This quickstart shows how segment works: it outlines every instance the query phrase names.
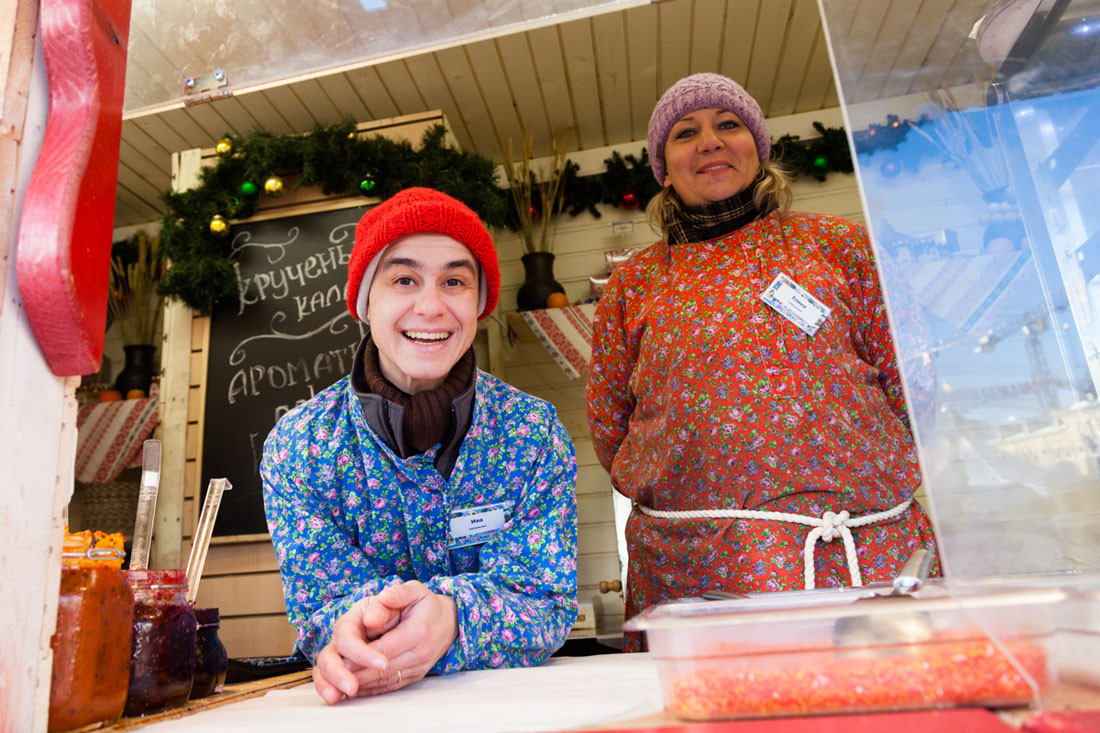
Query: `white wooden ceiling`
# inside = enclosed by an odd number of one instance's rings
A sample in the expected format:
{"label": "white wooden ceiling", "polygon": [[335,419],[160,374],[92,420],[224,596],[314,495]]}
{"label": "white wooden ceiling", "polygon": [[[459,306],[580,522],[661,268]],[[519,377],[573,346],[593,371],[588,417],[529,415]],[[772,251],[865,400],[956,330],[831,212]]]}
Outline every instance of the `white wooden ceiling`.
{"label": "white wooden ceiling", "polygon": [[[500,161],[502,147],[526,134],[534,135],[536,154],[544,154],[553,135],[573,152],[644,139],[650,113],[661,92],[689,72],[717,71],[742,82],[770,118],[836,106],[838,98],[816,0],[666,0],[426,52],[244,89],[235,86],[231,97],[192,106],[177,103],[124,114],[115,226],[158,220],[162,210],[159,195],[170,187],[170,153],[210,145],[228,133],[243,135],[260,128],[276,133],[296,133],[350,115],[361,122],[441,108],[462,148]],[[849,101],[918,93],[969,81],[983,66],[966,34],[992,0],[823,0],[838,51],[838,66]],[[289,34],[316,31],[282,21],[280,26]],[[129,74],[141,60],[132,55]]]}

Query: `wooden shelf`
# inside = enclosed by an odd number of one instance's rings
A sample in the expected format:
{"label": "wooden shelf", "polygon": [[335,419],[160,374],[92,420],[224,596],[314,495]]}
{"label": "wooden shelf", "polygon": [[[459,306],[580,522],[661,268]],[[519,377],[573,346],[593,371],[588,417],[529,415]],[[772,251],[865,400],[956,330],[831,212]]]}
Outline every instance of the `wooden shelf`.
{"label": "wooden shelf", "polygon": [[521,314],[518,312],[508,312],[505,317],[509,332],[509,339],[512,340],[527,343],[533,343],[538,341],[537,337]]}

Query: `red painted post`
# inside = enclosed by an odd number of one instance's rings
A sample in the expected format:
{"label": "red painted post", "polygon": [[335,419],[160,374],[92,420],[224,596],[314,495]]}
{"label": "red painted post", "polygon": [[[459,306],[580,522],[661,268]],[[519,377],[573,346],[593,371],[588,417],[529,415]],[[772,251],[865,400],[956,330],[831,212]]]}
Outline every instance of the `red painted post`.
{"label": "red painted post", "polygon": [[30,324],[52,372],[62,377],[96,372],[102,356],[107,305],[110,252],[113,225],[131,0],[40,0],[40,29],[49,83],[50,108],[43,143],[23,203],[16,253],[16,270],[19,290]]}

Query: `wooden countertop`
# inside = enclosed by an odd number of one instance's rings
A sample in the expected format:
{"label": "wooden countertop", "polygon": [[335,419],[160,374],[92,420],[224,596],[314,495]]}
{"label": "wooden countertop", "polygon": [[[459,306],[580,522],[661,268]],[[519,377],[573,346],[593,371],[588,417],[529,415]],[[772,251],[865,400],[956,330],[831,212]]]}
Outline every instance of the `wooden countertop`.
{"label": "wooden countertop", "polygon": [[123,718],[112,724],[94,724],[77,729],[77,731],[100,731],[131,730],[147,726],[153,723],[186,717],[229,704],[255,698],[262,697],[272,690],[292,688],[311,681],[310,669],[270,678],[223,686],[223,691],[200,699],[190,700],[187,704],[144,716]]}

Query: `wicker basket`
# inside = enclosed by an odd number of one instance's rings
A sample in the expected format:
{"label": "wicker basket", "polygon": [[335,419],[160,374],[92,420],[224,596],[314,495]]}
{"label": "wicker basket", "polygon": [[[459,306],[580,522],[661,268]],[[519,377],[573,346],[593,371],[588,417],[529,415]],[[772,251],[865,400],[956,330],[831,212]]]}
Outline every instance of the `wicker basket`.
{"label": "wicker basket", "polygon": [[139,489],[139,481],[111,481],[82,484],[83,506],[81,524],[86,528],[98,530],[109,533],[120,532],[130,538],[134,528]]}

